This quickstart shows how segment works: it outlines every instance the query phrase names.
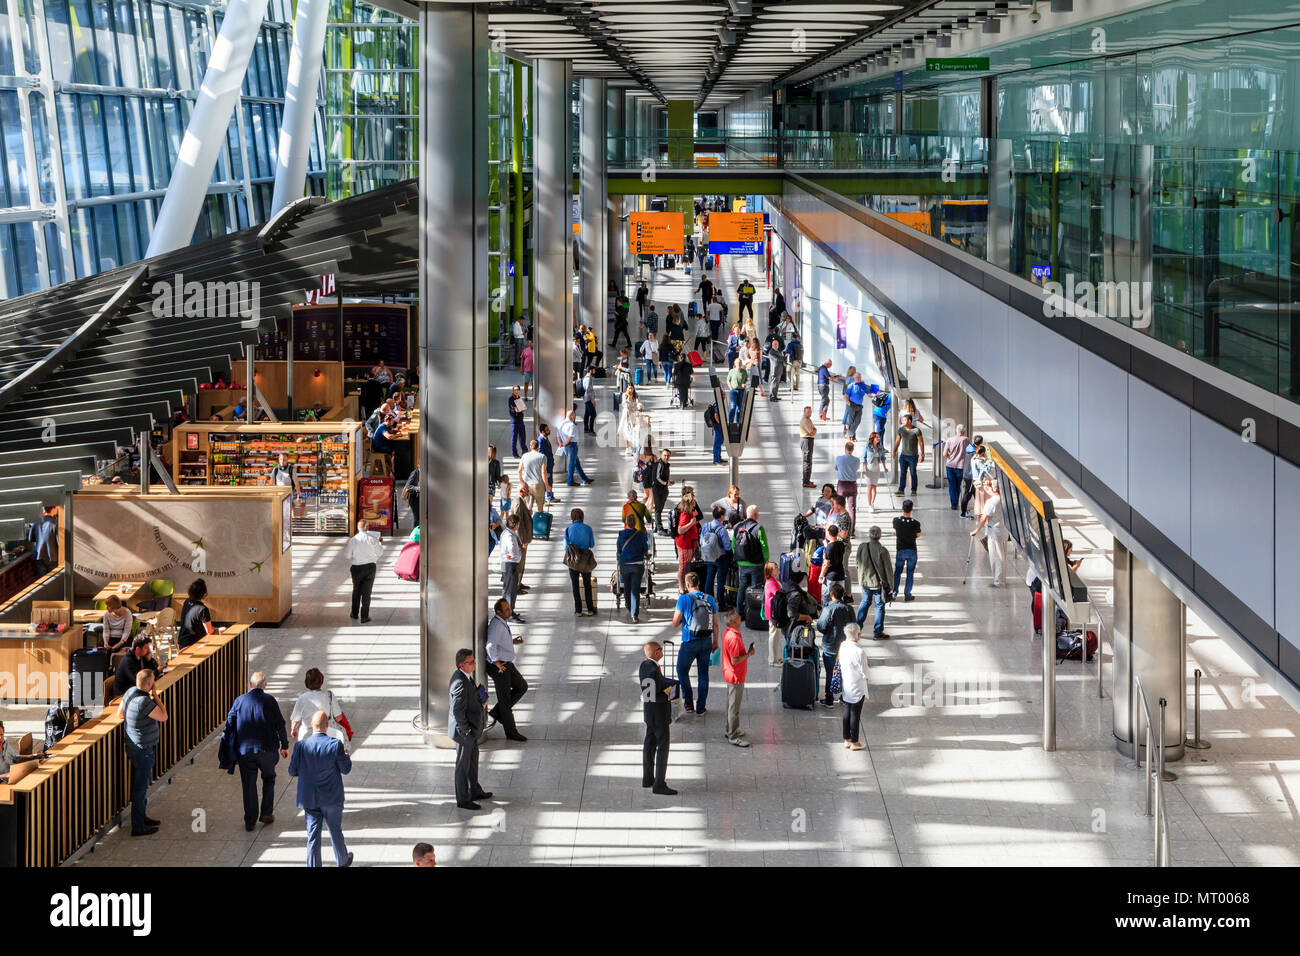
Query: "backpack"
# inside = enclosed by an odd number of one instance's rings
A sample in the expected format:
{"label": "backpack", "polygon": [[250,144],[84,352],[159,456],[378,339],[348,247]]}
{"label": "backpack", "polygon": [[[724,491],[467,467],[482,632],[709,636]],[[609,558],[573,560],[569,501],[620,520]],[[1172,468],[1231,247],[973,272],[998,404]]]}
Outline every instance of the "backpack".
{"label": "backpack", "polygon": [[45,744],[46,748],[52,747],[80,724],[80,710],[75,707],[62,707],[57,705],[49,708],[45,720]]}
{"label": "backpack", "polygon": [[704,422],[707,428],[714,429],[718,427],[719,421],[718,409],[716,404],[712,404],[704,411]]}
{"label": "backpack", "polygon": [[735,558],[738,562],[753,564],[761,564],[763,560],[762,545],[758,538],[756,526],[744,524],[736,526],[733,547]]}
{"label": "backpack", "polygon": [[700,541],[701,557],[705,562],[714,563],[720,558],[724,550],[716,527],[710,527],[702,536]]}
{"label": "backpack", "polygon": [[882,391],[875,394],[872,398],[873,405],[877,408],[885,408],[889,403],[889,393]]}
{"label": "backpack", "polygon": [[782,630],[787,629],[790,625],[787,591],[783,588],[775,592],[770,602],[770,618],[772,623]]}
{"label": "backpack", "polygon": [[573,393],[575,398],[581,398],[584,394],[584,389],[580,380],[575,380],[573,384]]}
{"label": "backpack", "polygon": [[700,591],[695,591],[691,596],[691,604],[688,621],[688,629],[692,638],[702,638],[711,636],[713,632],[713,624],[712,620],[713,610],[706,595]]}

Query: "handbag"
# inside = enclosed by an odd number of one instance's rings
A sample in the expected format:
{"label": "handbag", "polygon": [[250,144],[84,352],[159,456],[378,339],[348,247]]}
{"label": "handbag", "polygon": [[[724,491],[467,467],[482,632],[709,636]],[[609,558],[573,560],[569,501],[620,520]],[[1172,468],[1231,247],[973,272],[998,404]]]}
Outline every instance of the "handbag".
{"label": "handbag", "polygon": [[842,672],[840,664],[837,660],[829,685],[829,692],[831,696],[841,694],[843,689]]}
{"label": "handbag", "polygon": [[721,647],[714,649],[711,654],[709,662],[710,666],[719,666],[721,663]]}
{"label": "handbag", "polygon": [[594,553],[592,550],[571,545],[567,545],[564,553],[563,562],[566,567],[580,573],[589,573],[595,570],[597,564]]}

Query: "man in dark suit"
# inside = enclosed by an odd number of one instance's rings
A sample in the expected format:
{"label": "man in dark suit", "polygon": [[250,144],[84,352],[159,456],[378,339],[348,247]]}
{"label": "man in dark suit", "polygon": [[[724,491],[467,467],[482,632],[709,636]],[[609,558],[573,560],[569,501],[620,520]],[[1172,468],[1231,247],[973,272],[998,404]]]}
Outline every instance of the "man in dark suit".
{"label": "man in dark suit", "polygon": [[[257,820],[268,824],[273,822],[275,768],[279,758],[289,756],[289,745],[284,717],[275,698],[265,692],[265,675],[256,671],[250,678],[249,691],[234,700],[227,719],[226,733],[234,735],[233,753],[237,760],[241,776],[246,832],[254,830]],[[259,813],[257,782],[259,771],[262,779],[262,796]]]}
{"label": "man in dark suit", "polygon": [[491,798],[492,793],[482,790],[478,779],[479,745],[485,726],[486,691],[482,693],[474,678],[475,660],[473,649],[463,648],[456,652],[456,670],[451,679],[449,689],[449,737],[457,744],[454,775],[457,806],[462,809],[479,810],[482,806],[475,801]]}
{"label": "man in dark suit", "polygon": [[663,647],[658,641],[650,641],[644,645],[646,659],[641,662],[639,676],[646,732],[643,745],[643,787],[652,788],[655,794],[676,795],[678,791],[667,786],[665,780],[669,751],[669,734],[671,722],[671,697],[679,682],[665,678],[658,664],[663,656]]}
{"label": "man in dark suit", "polygon": [[344,803],[344,789],[342,777],[351,771],[351,761],[341,741],[327,734],[329,718],[325,711],[317,711],[310,720],[314,734],[294,746],[289,766],[289,776],[298,778],[297,806],[305,812],[307,827],[307,867],[322,866],[321,823],[328,828],[338,867],[351,866],[354,854],[346,849],[341,826]]}

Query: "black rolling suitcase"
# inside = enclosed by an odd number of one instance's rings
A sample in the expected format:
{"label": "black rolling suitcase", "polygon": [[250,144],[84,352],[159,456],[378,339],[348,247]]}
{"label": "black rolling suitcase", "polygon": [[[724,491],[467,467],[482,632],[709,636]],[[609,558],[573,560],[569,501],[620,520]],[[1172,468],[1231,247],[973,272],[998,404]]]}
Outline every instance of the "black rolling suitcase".
{"label": "black rolling suitcase", "polygon": [[746,627],[753,630],[766,630],[767,623],[763,615],[763,589],[759,587],[751,587],[746,591],[744,605],[744,615]]}
{"label": "black rolling suitcase", "polygon": [[782,664],[780,686],[782,707],[789,709],[811,709],[816,701],[818,686],[818,669],[815,657],[800,660],[787,657]]}
{"label": "black rolling suitcase", "polygon": [[[737,607],[738,573],[738,569],[733,565],[728,567],[723,583],[723,597],[726,607]],[[741,610],[742,618],[744,615],[744,610],[742,606]]]}

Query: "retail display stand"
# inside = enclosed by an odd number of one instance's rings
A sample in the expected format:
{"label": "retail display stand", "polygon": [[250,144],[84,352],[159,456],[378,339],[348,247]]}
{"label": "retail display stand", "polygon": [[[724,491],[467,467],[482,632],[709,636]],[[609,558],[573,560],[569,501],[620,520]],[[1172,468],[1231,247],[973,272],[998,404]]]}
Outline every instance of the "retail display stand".
{"label": "retail display stand", "polygon": [[296,534],[352,535],[357,519],[357,491],[361,462],[362,425],[355,423],[277,423],[241,424],[216,422],[187,424],[177,428],[173,437],[173,476],[178,486],[249,486],[270,485],[279,454],[285,454],[295,477],[298,493],[292,510],[292,531]]}

